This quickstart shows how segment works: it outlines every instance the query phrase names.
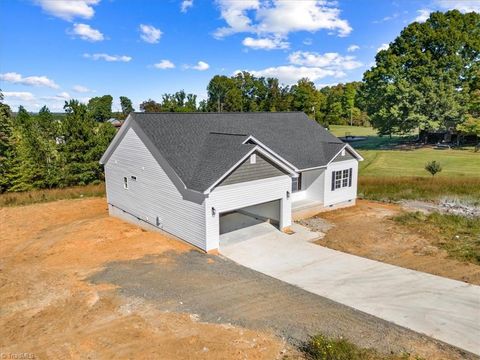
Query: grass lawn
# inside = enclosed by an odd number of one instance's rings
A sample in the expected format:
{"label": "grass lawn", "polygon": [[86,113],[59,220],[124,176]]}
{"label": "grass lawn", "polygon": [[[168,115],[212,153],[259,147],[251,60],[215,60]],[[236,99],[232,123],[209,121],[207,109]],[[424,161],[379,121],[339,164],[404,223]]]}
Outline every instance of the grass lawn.
{"label": "grass lawn", "polygon": [[377,136],[377,134],[375,130],[371,127],[354,126],[342,125],[330,125],[330,129],[329,129],[331,133],[338,137],[342,137],[347,135],[358,136]]}
{"label": "grass lawn", "polygon": [[430,161],[435,160],[441,164],[443,170],[436,177],[480,177],[480,153],[476,153],[472,150],[459,150],[455,149],[441,150],[436,150],[432,148],[424,148],[410,151],[404,150],[358,150],[365,160],[360,163],[360,176],[379,176],[383,177],[388,176],[422,176],[429,177],[430,175],[424,168],[425,164]]}

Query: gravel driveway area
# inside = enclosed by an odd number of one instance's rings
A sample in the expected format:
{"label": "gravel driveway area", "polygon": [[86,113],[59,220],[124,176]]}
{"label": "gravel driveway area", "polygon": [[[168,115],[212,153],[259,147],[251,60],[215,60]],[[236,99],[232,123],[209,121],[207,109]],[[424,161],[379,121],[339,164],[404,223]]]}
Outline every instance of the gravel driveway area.
{"label": "gravel driveway area", "polygon": [[244,267],[220,256],[208,255],[193,250],[184,253],[169,252],[156,256],[149,256],[138,260],[122,261],[109,263],[103,270],[91,276],[88,280],[96,284],[107,283],[116,285],[118,292],[122,295],[141,298],[151,302],[161,311],[183,312],[193,314],[201,321],[215,323],[228,323],[253,329],[269,330],[295,345],[299,345],[311,335],[319,333],[334,337],[344,336],[361,347],[371,347],[385,353],[402,352],[414,353],[426,358],[475,358],[469,354],[450,346],[414,332],[314,294]]}

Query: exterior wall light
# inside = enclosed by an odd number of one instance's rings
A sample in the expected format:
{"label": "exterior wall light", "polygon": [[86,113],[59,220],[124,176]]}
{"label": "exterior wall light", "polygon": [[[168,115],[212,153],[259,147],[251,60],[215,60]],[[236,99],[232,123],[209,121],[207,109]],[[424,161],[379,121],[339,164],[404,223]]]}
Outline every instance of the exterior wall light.
{"label": "exterior wall light", "polygon": [[211,209],[212,216],[215,217],[216,213],[216,209],[213,207]]}
{"label": "exterior wall light", "polygon": [[287,191],[286,194],[286,198],[289,199],[290,197],[290,191]]}

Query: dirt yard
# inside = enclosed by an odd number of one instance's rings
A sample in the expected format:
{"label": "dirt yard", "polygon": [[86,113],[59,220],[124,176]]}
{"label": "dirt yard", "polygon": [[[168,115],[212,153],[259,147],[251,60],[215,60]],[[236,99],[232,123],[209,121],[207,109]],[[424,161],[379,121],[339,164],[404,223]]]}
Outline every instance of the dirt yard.
{"label": "dirt yard", "polygon": [[460,359],[472,357],[444,344],[247,269],[221,257],[201,253],[173,238],[145,231],[108,216],[105,198],[60,201],[50,203],[0,209],[0,356],[12,358],[21,353],[36,359],[84,358],[253,359],[300,358],[294,346],[312,334],[320,332],[330,336],[345,336],[359,346],[375,348],[383,353],[406,351],[430,359]]}
{"label": "dirt yard", "polygon": [[[319,222],[313,218],[302,222],[312,228],[316,227],[320,230],[327,230],[325,237],[316,242],[320,245],[345,252],[408,268],[467,282],[473,284],[480,285],[480,266],[458,261],[449,257],[445,251],[435,246],[435,239],[423,237],[414,231],[393,221],[391,217],[401,213],[402,209],[399,205],[382,203],[363,200],[359,200],[356,206],[327,213],[323,213],[318,216]],[[329,230],[328,225],[334,225]]]}
{"label": "dirt yard", "polygon": [[0,237],[0,353],[5,354],[29,353],[40,359],[89,358],[187,358],[224,359],[231,358],[270,359],[278,357],[288,348],[282,340],[270,334],[231,326],[203,323],[188,314],[162,312],[141,298],[134,299],[116,295],[114,285],[95,285],[84,280],[89,276],[102,269],[108,262],[139,259],[152,254],[158,255],[167,251],[182,252],[192,250],[186,245],[161,235],[144,231],[108,216],[105,199],[60,201],[46,204],[0,209],[1,232]]}

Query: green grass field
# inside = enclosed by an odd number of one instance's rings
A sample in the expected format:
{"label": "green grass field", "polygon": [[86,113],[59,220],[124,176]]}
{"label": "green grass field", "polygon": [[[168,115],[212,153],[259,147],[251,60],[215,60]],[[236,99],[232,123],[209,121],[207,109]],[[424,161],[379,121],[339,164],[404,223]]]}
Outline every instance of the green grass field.
{"label": "green grass field", "polygon": [[392,150],[382,149],[382,147],[394,145],[405,138],[399,137],[379,137],[371,127],[361,127],[338,125],[332,125],[330,131],[337,136],[343,136],[347,133],[358,136],[368,136],[367,140],[350,143],[365,159],[360,165],[360,175],[366,176],[397,177],[415,176],[426,177],[431,176],[423,169],[426,163],[433,160],[439,161],[443,169],[436,177],[480,177],[480,153],[475,153],[472,148],[464,149],[453,149],[441,150],[430,148],[425,148],[413,150]]}
{"label": "green grass field", "polygon": [[423,176],[427,177],[431,176],[424,168],[427,162],[434,160],[440,163],[442,167],[442,171],[435,176],[438,177],[480,177],[480,153],[476,153],[472,150],[437,150],[430,148],[425,148],[410,151],[398,150],[359,150],[360,154],[364,157],[364,161],[360,163],[360,175],[388,177]]}

